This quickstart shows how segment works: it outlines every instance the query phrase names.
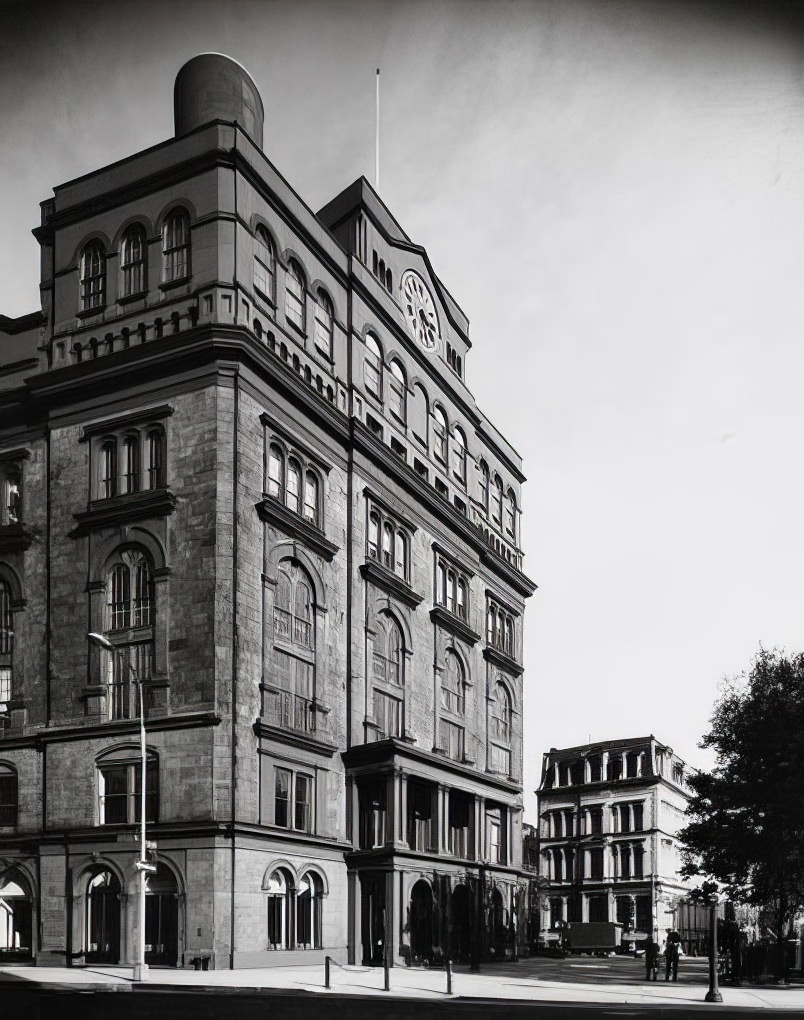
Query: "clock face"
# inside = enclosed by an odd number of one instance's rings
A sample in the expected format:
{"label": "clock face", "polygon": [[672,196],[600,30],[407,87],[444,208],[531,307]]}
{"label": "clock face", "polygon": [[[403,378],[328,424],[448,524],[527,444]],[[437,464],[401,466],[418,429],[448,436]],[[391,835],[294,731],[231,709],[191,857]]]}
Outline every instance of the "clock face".
{"label": "clock face", "polygon": [[414,270],[408,270],[403,275],[401,285],[405,315],[412,336],[429,352],[436,351],[440,337],[438,320],[432,296],[422,278]]}

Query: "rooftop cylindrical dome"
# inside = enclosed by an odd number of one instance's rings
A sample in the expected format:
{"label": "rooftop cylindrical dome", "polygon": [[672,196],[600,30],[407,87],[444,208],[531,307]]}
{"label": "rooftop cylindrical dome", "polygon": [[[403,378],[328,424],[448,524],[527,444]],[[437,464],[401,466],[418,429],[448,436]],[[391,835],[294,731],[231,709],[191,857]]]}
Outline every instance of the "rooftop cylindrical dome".
{"label": "rooftop cylindrical dome", "polygon": [[203,125],[215,120],[236,121],[255,143],[262,149],[264,112],[263,103],[253,79],[241,65],[225,55],[216,53],[203,53],[189,60],[178,72],[174,88],[174,116],[176,136],[184,135]]}

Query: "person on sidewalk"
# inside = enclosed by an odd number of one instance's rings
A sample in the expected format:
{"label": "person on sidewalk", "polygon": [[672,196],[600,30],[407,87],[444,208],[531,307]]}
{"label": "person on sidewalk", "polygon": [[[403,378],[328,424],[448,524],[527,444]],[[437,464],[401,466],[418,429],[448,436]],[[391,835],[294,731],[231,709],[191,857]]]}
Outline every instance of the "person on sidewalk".
{"label": "person on sidewalk", "polygon": [[671,930],[668,934],[665,951],[665,980],[670,981],[672,976],[672,981],[677,981],[680,943],[680,934],[675,930]]}
{"label": "person on sidewalk", "polygon": [[658,978],[658,965],[659,947],[656,941],[650,935],[645,942],[645,956],[646,980],[652,980],[656,981]]}

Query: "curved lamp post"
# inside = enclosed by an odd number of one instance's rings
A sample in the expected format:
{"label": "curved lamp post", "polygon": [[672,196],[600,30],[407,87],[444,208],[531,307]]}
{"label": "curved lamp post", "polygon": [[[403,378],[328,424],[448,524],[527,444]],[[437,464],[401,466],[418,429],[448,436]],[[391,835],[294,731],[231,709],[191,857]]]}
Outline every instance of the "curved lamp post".
{"label": "curved lamp post", "polygon": [[148,966],[145,961],[146,875],[156,871],[156,866],[145,860],[146,848],[146,774],[147,764],[143,693],[142,682],[131,664],[109,640],[105,635],[91,631],[87,636],[91,642],[117,656],[119,661],[126,665],[138,690],[140,735],[141,773],[140,808],[140,841],[139,858],[134,865],[139,872],[139,915],[137,959],[133,966],[133,981],[147,980]]}

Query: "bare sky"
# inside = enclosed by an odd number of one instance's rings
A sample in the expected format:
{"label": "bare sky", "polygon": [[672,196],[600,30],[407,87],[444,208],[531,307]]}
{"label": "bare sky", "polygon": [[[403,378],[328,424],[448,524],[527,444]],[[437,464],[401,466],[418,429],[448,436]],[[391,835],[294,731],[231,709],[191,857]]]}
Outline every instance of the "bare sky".
{"label": "bare sky", "polygon": [[526,817],[532,820],[542,752],[552,746],[654,732],[694,764],[708,764],[697,747],[722,677],[745,669],[759,645],[804,649],[804,509],[802,385],[804,378],[804,25],[799,4],[630,0],[308,2],[304,0],[27,3],[0,3],[0,313],[17,316],[38,308],[38,248],[30,233],[53,186],[172,136],[172,83],[181,64],[200,51],[223,51],[248,67],[266,107],[265,152],[310,207],[317,209],[359,175],[374,176],[374,68],[382,67],[381,195],[411,237],[426,247],[441,278],[470,317],[473,346],[465,372],[480,405],[523,455],[526,475],[523,529],[527,571],[540,586],[528,607],[525,639]]}

